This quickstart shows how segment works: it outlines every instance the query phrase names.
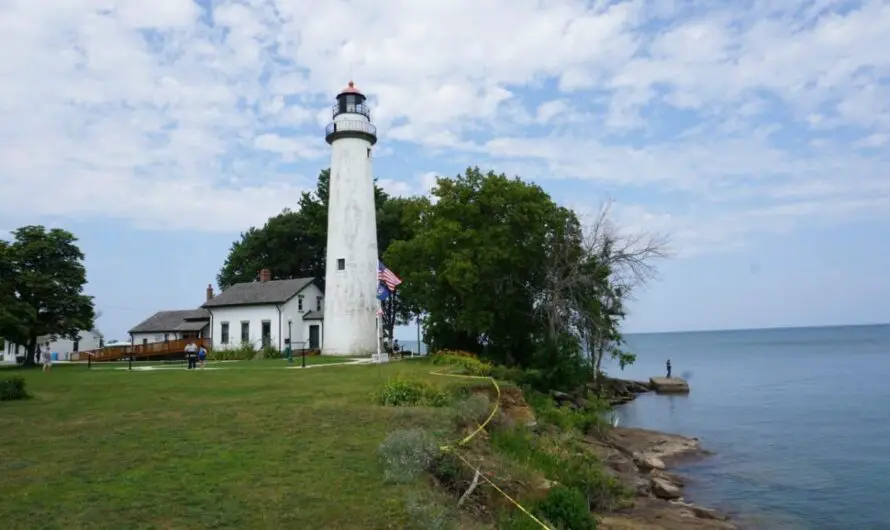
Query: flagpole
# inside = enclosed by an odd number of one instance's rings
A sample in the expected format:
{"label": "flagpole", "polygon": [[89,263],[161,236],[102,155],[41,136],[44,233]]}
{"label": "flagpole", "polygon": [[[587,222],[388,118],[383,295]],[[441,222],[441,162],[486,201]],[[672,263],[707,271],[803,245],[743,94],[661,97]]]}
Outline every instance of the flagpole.
{"label": "flagpole", "polygon": [[377,328],[377,342],[376,359],[375,357],[376,362],[382,362],[381,355],[381,319],[380,315],[381,307],[381,302],[378,297],[378,307],[376,312]]}

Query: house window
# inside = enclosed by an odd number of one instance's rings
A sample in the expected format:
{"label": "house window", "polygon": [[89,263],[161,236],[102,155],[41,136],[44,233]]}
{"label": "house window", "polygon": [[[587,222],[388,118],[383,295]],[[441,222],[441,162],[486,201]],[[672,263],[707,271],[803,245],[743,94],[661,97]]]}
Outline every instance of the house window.
{"label": "house window", "polygon": [[105,344],[104,338],[100,337],[99,340],[99,348],[104,348]]}
{"label": "house window", "polygon": [[316,299],[316,311],[321,311],[323,306],[322,307],[323,297],[319,296],[317,296]]}
{"label": "house window", "polygon": [[72,351],[75,352],[79,352],[79,340],[75,340],[74,342],[73,340]]}
{"label": "house window", "polygon": [[148,344],[148,340],[147,338],[143,338],[142,342],[143,346],[147,345]]}
{"label": "house window", "polygon": [[241,321],[241,343],[250,343],[250,321]]}
{"label": "house window", "polygon": [[345,259],[343,258],[339,258],[337,261],[337,266],[338,270],[345,270]]}
{"label": "house window", "polygon": [[299,294],[298,299],[298,311],[302,312],[304,309],[304,296]]}
{"label": "house window", "polygon": [[261,321],[261,333],[262,345],[265,349],[271,346],[271,321],[267,320]]}
{"label": "house window", "polygon": [[220,329],[220,340],[221,344],[229,344],[229,322],[222,322]]}
{"label": "house window", "polygon": [[167,333],[165,333],[163,337],[163,340],[165,343],[169,341],[169,334]]}

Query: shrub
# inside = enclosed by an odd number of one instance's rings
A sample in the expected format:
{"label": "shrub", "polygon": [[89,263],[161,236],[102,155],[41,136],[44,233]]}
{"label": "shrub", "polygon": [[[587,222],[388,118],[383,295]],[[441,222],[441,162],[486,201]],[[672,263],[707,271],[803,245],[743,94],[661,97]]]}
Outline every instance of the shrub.
{"label": "shrub", "polygon": [[6,379],[0,381],[0,401],[4,401],[21,400],[30,397],[26,390],[26,385],[25,380],[21,377],[17,376]]}
{"label": "shrub", "polygon": [[537,344],[533,353],[531,365],[536,370],[527,370],[523,384],[530,386],[536,390],[544,392],[555,390],[571,391],[584,385],[590,373],[589,361],[582,356],[580,346],[577,338],[563,333],[557,339],[549,340],[544,340]]}
{"label": "shrub", "polygon": [[439,456],[440,450],[436,440],[424,430],[412,429],[394,431],[382,442],[378,449],[378,454],[384,466],[384,477],[387,482],[402,483],[407,483],[412,481],[429,469],[434,460]]}
{"label": "shrub", "polygon": [[[507,517],[499,522],[498,527],[499,530],[541,530],[541,526],[527,515],[518,510],[512,510]],[[535,513],[535,517],[542,521],[550,529],[556,528],[556,525]]]}
{"label": "shrub", "polygon": [[445,530],[453,527],[453,512],[448,508],[428,497],[415,493],[410,493],[406,500],[406,510],[408,513],[412,527],[418,530]]}
{"label": "shrub", "polygon": [[553,425],[562,429],[571,429],[586,433],[593,429],[600,429],[609,423],[604,416],[609,410],[608,402],[595,396],[591,396],[584,407],[574,408],[569,404],[557,405],[551,397],[534,391],[525,391],[527,403],[533,408],[537,419],[541,422]]}
{"label": "shrub", "polygon": [[474,427],[480,425],[491,413],[492,405],[487,396],[479,394],[474,394],[457,402],[454,406],[454,418],[459,427],[473,426]]}
{"label": "shrub", "polygon": [[562,485],[579,490],[585,497],[585,509],[611,509],[628,493],[616,479],[605,472],[600,461],[584,447],[577,434],[570,432],[533,435],[528,429],[516,428],[510,430],[496,431],[492,432],[492,446],[500,452],[515,461],[543,473],[547,478],[555,480]]}
{"label": "shrub", "polygon": [[490,371],[490,376],[502,381],[510,381],[519,384],[525,383],[527,376],[526,372],[521,367],[510,367],[502,365],[493,365]]}
{"label": "shrub", "polygon": [[378,404],[386,406],[423,406],[440,407],[445,405],[450,401],[449,396],[446,392],[426,381],[396,378],[388,380],[380,391],[375,394],[374,399]]}
{"label": "shrub", "polygon": [[[215,361],[230,360],[253,360],[261,358],[266,358],[266,349],[259,349],[255,344],[248,342],[243,342],[238,347],[225,349],[219,348],[208,351],[208,359]],[[277,357],[278,353],[277,350],[272,349]]]}
{"label": "shrub", "polygon": [[471,352],[460,350],[444,349],[436,352],[432,357],[439,356],[447,356],[458,357],[473,358],[477,358],[477,355]]}
{"label": "shrub", "polygon": [[444,354],[436,354],[432,359],[434,364],[439,365],[445,365],[456,366],[462,369],[464,374],[478,376],[486,376],[490,373],[492,366],[488,363],[472,357]]}
{"label": "shrub", "polygon": [[282,352],[276,348],[269,345],[265,345],[260,352],[260,357],[264,359],[278,359],[282,357]]}
{"label": "shrub", "polygon": [[534,512],[544,517],[557,529],[574,530],[594,530],[598,527],[596,520],[590,513],[585,495],[577,489],[558,485],[548,491],[547,496],[535,504]]}

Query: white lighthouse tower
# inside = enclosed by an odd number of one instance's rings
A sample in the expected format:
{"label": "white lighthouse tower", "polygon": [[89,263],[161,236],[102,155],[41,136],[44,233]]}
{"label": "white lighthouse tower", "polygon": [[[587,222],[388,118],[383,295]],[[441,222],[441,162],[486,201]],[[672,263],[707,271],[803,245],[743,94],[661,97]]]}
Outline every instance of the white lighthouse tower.
{"label": "white lighthouse tower", "polygon": [[376,129],[370,120],[370,110],[365,103],[366,98],[351,82],[337,97],[337,101],[333,108],[333,121],[326,127],[326,140],[332,147],[329,193],[325,288],[323,354],[330,355],[370,354],[377,351],[377,290],[378,252],[374,185],[372,173],[372,148],[377,142]]}

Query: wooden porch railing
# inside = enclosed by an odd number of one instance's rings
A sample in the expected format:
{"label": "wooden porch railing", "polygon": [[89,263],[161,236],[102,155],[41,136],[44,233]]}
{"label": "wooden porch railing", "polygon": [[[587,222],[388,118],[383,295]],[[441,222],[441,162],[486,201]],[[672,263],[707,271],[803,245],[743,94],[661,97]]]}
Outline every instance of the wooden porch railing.
{"label": "wooden porch railing", "polygon": [[139,358],[158,356],[180,353],[184,353],[186,346],[193,342],[198,348],[202,346],[209,350],[211,346],[211,338],[197,338],[193,339],[183,339],[144,344],[117,346],[113,346],[70,354],[72,361],[86,361],[90,356],[93,362],[110,361],[120,360],[128,357]]}

